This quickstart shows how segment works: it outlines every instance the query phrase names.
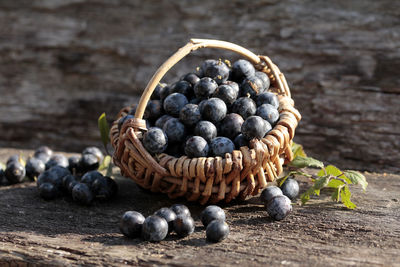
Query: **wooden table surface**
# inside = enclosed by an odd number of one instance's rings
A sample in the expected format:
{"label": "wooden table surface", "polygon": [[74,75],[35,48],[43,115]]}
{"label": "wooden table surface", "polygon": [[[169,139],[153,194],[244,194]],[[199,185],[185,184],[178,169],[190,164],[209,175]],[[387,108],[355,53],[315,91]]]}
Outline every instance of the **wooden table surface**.
{"label": "wooden table surface", "polygon": [[[49,265],[96,265],[119,266],[125,264],[151,266],[159,265],[176,266],[264,266],[268,265],[319,266],[355,265],[360,266],[400,266],[400,176],[392,174],[365,173],[369,184],[366,194],[356,187],[352,188],[353,200],[359,208],[351,212],[338,204],[330,202],[329,194],[324,194],[317,200],[313,200],[305,206],[294,205],[292,214],[282,221],[278,222],[272,221],[256,197],[243,202],[239,202],[223,205],[231,231],[229,237],[221,243],[213,244],[206,242],[204,230],[198,218],[202,208],[194,203],[187,203],[196,221],[195,233],[186,238],[180,239],[173,235],[159,243],[146,242],[139,239],[125,239],[118,229],[118,223],[121,216],[126,210],[137,210],[147,216],[163,206],[168,206],[183,200],[169,200],[164,195],[147,193],[141,190],[130,180],[121,178],[117,179],[120,190],[117,199],[107,203],[96,202],[90,207],[78,206],[69,197],[48,202],[40,199],[34,182],[0,187],[0,265],[20,266]],[[16,150],[8,149],[0,149],[0,162],[4,162]],[[307,186],[307,182],[300,182],[303,191]],[[25,156],[31,152],[24,151]]]}

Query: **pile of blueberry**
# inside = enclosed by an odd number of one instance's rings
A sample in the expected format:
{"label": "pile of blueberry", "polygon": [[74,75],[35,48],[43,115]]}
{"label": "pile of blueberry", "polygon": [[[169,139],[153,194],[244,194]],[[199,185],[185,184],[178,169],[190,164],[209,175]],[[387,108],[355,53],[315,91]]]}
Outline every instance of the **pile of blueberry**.
{"label": "pile of blueberry", "polygon": [[[235,62],[231,65],[229,61],[213,60],[209,59],[203,63],[196,73],[188,73],[175,83],[168,85],[160,83],[155,89],[147,106],[143,117],[146,121],[148,130],[144,135],[142,141],[146,149],[151,153],[155,154],[164,152],[177,157],[184,155],[191,157],[222,156],[248,144],[251,139],[256,138],[261,139],[272,129],[279,119],[278,107],[279,103],[277,96],[273,93],[268,91],[270,84],[269,77],[264,73],[256,70],[250,62],[242,59]],[[128,115],[120,119],[118,126],[119,130],[127,120],[134,117],[135,107]]]}
{"label": "pile of blueberry", "polygon": [[264,189],[259,197],[264,204],[270,217],[276,220],[281,220],[285,218],[292,210],[291,200],[295,199],[299,192],[299,187],[298,183],[295,179],[291,178],[287,178],[281,186],[281,187],[274,186],[270,186]]}
{"label": "pile of blueberry", "polygon": [[[141,237],[145,240],[155,242],[161,241],[166,238],[168,234],[175,232],[177,236],[183,238],[193,233],[195,228],[195,223],[188,208],[184,205],[180,204],[175,204],[169,208],[165,207],[160,209],[146,218],[140,213],[136,211],[129,211],[125,212],[121,219],[119,227],[122,234],[130,238],[136,238]],[[206,229],[206,237],[209,242],[220,242],[228,236],[229,232],[229,227],[225,221],[225,213],[219,206],[212,205],[205,208],[201,214],[201,220]]]}
{"label": "pile of blueberry", "polygon": [[48,200],[54,199],[66,195],[70,195],[74,201],[83,204],[88,205],[96,198],[103,200],[107,200],[112,198],[117,194],[118,188],[117,184],[112,178],[104,176],[97,170],[103,160],[104,156],[100,149],[96,147],[88,147],[82,151],[81,156],[72,156],[68,158],[61,154],[54,154],[52,150],[46,146],[42,146],[35,151],[32,157],[28,158],[25,165],[23,159],[18,155],[11,156],[8,160],[4,171],[0,169],[0,178],[5,177],[9,184],[21,183],[27,176],[31,181],[36,180],[39,194],[43,199]]}

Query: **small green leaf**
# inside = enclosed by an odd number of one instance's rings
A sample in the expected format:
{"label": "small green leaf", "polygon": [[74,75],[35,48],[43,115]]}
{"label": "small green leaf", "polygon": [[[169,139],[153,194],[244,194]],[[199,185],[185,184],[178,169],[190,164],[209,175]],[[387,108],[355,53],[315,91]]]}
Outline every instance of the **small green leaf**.
{"label": "small green leaf", "polygon": [[347,170],[343,172],[353,184],[360,184],[363,190],[366,191],[367,185],[368,187],[368,182],[366,181],[366,177],[362,174],[359,172],[351,170]]}
{"label": "small green leaf", "polygon": [[339,169],[333,165],[329,165],[323,169],[319,171],[317,175],[319,176],[326,175],[326,174],[330,175],[343,179],[348,183],[351,184],[352,182],[350,179],[345,176],[344,172],[343,172]]}
{"label": "small green leaf", "polygon": [[289,167],[290,166],[298,168],[310,167],[313,168],[323,168],[324,166],[324,164],[322,162],[310,157],[307,157],[297,156],[293,161],[289,163]]}
{"label": "small green leaf", "polygon": [[332,200],[338,202],[339,200],[340,192],[342,187],[337,187],[335,191],[333,192],[331,196]]}
{"label": "small green leaf", "polygon": [[110,141],[109,137],[109,133],[110,129],[106,118],[106,114],[104,113],[102,113],[99,118],[98,121],[98,126],[100,133],[102,142],[108,154],[107,145]]}
{"label": "small green leaf", "polygon": [[314,193],[314,188],[312,187],[311,186],[308,190],[301,195],[301,199],[302,205],[303,205],[310,200],[310,196]]}
{"label": "small green leaf", "polygon": [[98,169],[99,172],[100,170],[100,172],[107,169],[108,167],[111,163],[111,156],[107,155],[106,155],[103,160],[101,164]]}
{"label": "small green leaf", "polygon": [[351,209],[355,209],[356,207],[356,206],[353,202],[352,203],[350,199],[351,197],[351,193],[348,187],[348,185],[344,186],[340,193],[342,202],[347,208]]}
{"label": "small green leaf", "polygon": [[330,175],[326,175],[321,177],[316,180],[314,186],[313,185],[315,191],[316,190],[321,190],[323,188],[327,186],[330,180]]}
{"label": "small green leaf", "polygon": [[330,180],[327,186],[327,187],[334,188],[338,188],[344,185],[345,184],[344,182],[333,178],[333,179]]}
{"label": "small green leaf", "polygon": [[296,158],[298,156],[307,157],[306,153],[304,151],[303,146],[294,142],[293,141],[292,146],[293,158]]}
{"label": "small green leaf", "polygon": [[5,169],[5,165],[1,163],[0,164],[0,170],[4,170]]}

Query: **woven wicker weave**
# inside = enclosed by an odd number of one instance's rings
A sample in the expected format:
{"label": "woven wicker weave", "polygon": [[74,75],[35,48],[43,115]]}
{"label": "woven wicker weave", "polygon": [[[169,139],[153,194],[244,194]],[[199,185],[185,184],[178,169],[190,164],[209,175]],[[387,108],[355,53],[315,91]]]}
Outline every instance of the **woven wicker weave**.
{"label": "woven wicker weave", "polygon": [[[244,199],[248,196],[258,194],[260,190],[266,186],[268,182],[274,181],[282,171],[282,165],[292,160],[293,156],[291,149],[292,140],[301,115],[294,107],[289,88],[284,76],[268,57],[256,55],[244,48],[228,42],[214,40],[192,39],[189,43],[180,49],[165,62],[153,76],[143,93],[136,110],[135,118],[127,121],[119,132],[118,121],[130,112],[131,107],[123,108],[118,115],[117,120],[113,123],[110,134],[115,152],[113,156],[114,163],[120,167],[122,175],[131,178],[140,186],[155,192],[162,192],[173,198],[184,196],[190,201],[198,201],[202,204],[213,203],[223,200],[228,202],[237,197]],[[161,154],[153,156],[146,151],[141,142],[142,135],[146,130],[146,125],[142,117],[147,104],[154,89],[168,70],[180,60],[192,51],[206,47],[223,49],[235,52],[252,62],[257,70],[265,72],[270,78],[272,91],[278,94],[280,118],[275,127],[261,140],[253,139],[248,147],[242,147],[231,154],[227,153],[224,158],[216,157],[189,158],[185,156],[178,158],[165,154]]]}

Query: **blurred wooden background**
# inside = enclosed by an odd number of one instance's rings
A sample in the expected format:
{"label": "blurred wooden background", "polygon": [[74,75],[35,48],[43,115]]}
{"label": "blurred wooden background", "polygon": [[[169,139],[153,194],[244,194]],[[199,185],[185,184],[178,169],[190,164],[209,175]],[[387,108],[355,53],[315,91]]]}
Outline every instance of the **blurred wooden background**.
{"label": "blurred wooden background", "polygon": [[[46,143],[57,150],[78,151],[90,144],[100,145],[97,128],[97,118],[104,110],[112,119],[122,106],[136,102],[144,86],[161,63],[191,37],[212,38],[230,41],[245,46],[256,53],[270,56],[285,74],[290,84],[296,104],[303,116],[295,140],[303,144],[309,154],[342,167],[382,171],[400,171],[400,2],[388,0],[375,1],[371,0],[360,1],[336,0],[327,2],[322,0],[306,1],[256,1],[236,0],[224,1],[204,0],[200,2],[191,1],[55,0],[1,0],[0,8],[0,146],[30,148]],[[172,70],[166,78],[167,82],[194,68],[204,59],[222,57],[237,59],[234,55],[216,50],[203,50],[195,53]]]}

